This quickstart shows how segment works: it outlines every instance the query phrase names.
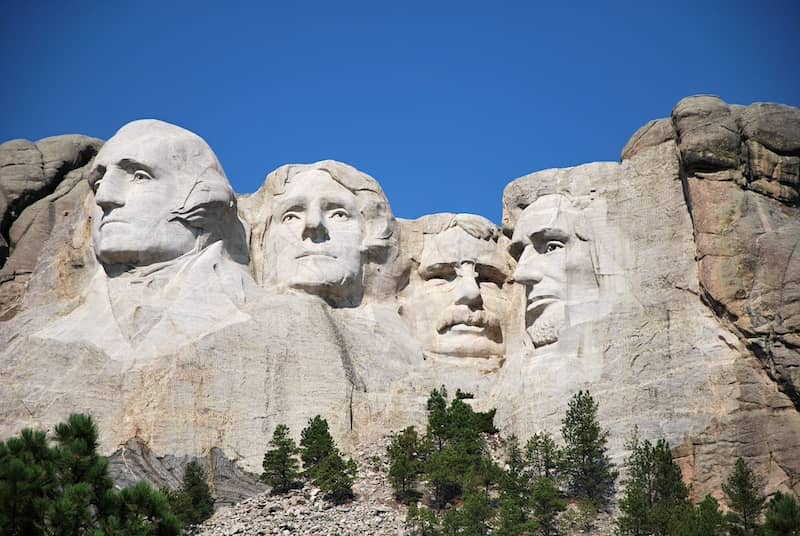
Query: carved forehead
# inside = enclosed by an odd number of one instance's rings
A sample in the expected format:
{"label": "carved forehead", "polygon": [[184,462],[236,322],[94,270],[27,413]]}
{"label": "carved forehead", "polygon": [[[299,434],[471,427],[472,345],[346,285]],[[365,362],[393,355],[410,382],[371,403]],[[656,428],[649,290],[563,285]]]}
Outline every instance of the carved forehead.
{"label": "carved forehead", "polygon": [[573,234],[577,212],[567,197],[559,194],[551,194],[540,197],[523,210],[515,228],[513,241],[517,241],[538,232],[548,229],[559,230],[569,234]]}
{"label": "carved forehead", "polygon": [[188,176],[197,177],[210,167],[221,170],[218,160],[206,142],[194,133],[175,125],[156,120],[140,120],[125,125],[101,148],[95,160],[95,166],[109,166],[124,160],[129,160],[146,165],[152,169],[164,171],[181,171]]}
{"label": "carved forehead", "polygon": [[439,264],[458,264],[466,262],[491,266],[503,272],[507,272],[508,265],[505,250],[496,240],[477,238],[458,226],[454,226],[434,235],[425,235],[424,243],[420,260],[420,269]]}

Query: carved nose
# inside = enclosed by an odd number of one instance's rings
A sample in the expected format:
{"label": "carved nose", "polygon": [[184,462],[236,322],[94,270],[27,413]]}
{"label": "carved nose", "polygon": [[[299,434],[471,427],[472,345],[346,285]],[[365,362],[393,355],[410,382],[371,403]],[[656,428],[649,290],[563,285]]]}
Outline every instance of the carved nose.
{"label": "carved nose", "polygon": [[513,274],[514,281],[524,284],[534,285],[540,282],[543,278],[543,272],[537,265],[537,258],[538,254],[534,251],[532,246],[527,246],[524,251]]}
{"label": "carved nose", "polygon": [[121,188],[118,181],[112,173],[106,173],[97,186],[95,194],[95,203],[106,213],[115,208],[123,206],[125,203],[124,193]]}
{"label": "carved nose", "polygon": [[317,213],[314,211],[308,211],[306,215],[305,223],[301,237],[303,240],[308,239],[314,242],[321,242],[329,239],[327,230],[322,220],[321,214]]}
{"label": "carved nose", "polygon": [[479,285],[474,277],[457,277],[455,292],[456,294],[455,304],[460,305],[466,305],[475,308],[482,307],[483,303]]}

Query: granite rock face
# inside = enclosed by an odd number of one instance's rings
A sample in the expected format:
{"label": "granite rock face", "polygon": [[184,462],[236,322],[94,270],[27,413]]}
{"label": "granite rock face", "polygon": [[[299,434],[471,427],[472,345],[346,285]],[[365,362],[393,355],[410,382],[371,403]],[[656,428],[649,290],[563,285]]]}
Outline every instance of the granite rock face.
{"label": "granite rock face", "polygon": [[[266,446],[277,423],[287,424],[296,437],[314,414],[325,416],[339,444],[351,451],[424,419],[427,393],[440,385],[472,392],[476,409],[497,408],[497,426],[524,439],[543,429],[557,435],[568,400],[578,389],[589,389],[600,404],[600,418],[611,430],[611,455],[620,463],[625,455],[624,442],[635,425],[643,438],[669,440],[694,497],[718,492],[736,457],[743,455],[764,478],[766,491],[800,489],[800,298],[799,217],[800,110],[780,105],[729,106],[716,97],[702,96],[681,100],[669,118],[648,122],[624,147],[621,161],[542,171],[511,181],[504,191],[502,226],[475,215],[441,213],[410,221],[395,218],[378,180],[334,160],[278,168],[255,194],[235,196],[212,149],[195,134],[157,120],[129,123],[106,143],[68,138],[58,143],[9,142],[2,147],[4,192],[17,192],[4,210],[11,253],[4,268],[26,265],[27,281],[9,294],[0,332],[0,436],[6,437],[27,426],[50,427],[74,411],[90,412],[99,423],[101,445],[120,483],[145,478],[158,485],[176,485],[185,462],[203,460],[224,503],[261,491],[256,478]],[[46,212],[58,216],[34,225]]]}
{"label": "granite rock face", "polygon": [[89,163],[102,144],[101,140],[75,135],[69,135],[43,139],[35,143],[24,140],[13,140],[0,145],[0,318],[10,318],[15,312],[43,246],[55,227],[59,227],[84,199],[89,191],[84,177]]}

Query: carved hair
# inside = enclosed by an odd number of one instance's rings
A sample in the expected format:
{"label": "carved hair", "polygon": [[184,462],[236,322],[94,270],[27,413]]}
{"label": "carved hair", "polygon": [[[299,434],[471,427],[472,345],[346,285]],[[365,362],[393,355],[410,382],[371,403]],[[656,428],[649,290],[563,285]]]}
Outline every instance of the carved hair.
{"label": "carved hair", "polygon": [[[392,239],[395,228],[395,220],[387,199],[382,189],[375,179],[346,164],[330,160],[307,165],[290,165],[279,168],[267,182],[265,187],[268,201],[284,193],[288,184],[299,174],[313,170],[324,171],[335,181],[354,194],[359,211],[364,219],[365,231],[361,249],[368,251],[386,248],[392,245]],[[273,216],[271,210],[265,227],[268,231]]]}
{"label": "carved hair", "polygon": [[472,214],[455,214],[450,220],[444,230],[456,227],[464,231],[474,238],[487,241],[492,241],[497,242],[499,237],[499,230],[496,225],[484,217]]}

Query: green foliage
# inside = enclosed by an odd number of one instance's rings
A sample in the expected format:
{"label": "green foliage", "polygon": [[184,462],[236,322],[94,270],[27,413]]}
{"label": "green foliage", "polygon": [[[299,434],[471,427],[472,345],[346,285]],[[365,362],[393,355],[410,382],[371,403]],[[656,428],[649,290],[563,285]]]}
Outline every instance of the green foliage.
{"label": "green foliage", "polygon": [[298,469],[298,462],[295,457],[298,452],[298,448],[289,434],[287,425],[279,424],[274,431],[270,444],[272,448],[265,453],[262,465],[264,472],[261,476],[261,480],[271,486],[273,493],[284,493],[296,485],[300,473]]}
{"label": "green foliage", "polygon": [[449,536],[485,536],[489,529],[489,520],[493,517],[494,513],[490,500],[482,491],[472,489],[465,493],[462,507],[458,509],[450,509],[445,515],[442,525],[441,535]]}
{"label": "green foliage", "polygon": [[319,415],[309,420],[307,427],[301,431],[300,452],[301,457],[306,476],[314,478],[317,466],[331,454],[334,450],[334,441],[329,431],[329,427],[326,420]]}
{"label": "green foliage", "polygon": [[777,492],[771,499],[767,506],[764,527],[765,536],[800,536],[800,502],[793,496]]}
{"label": "green foliage", "polygon": [[710,495],[706,495],[697,508],[693,508],[689,507],[673,524],[672,534],[676,536],[722,536],[726,534],[724,517],[719,508],[718,502]]}
{"label": "green foliage", "polygon": [[344,460],[341,456],[338,450],[334,447],[333,451],[328,454],[315,468],[313,482],[326,496],[330,500],[336,503],[341,503],[353,498],[353,492],[352,487],[355,477],[357,469],[356,463],[352,459]]}
{"label": "green foliage", "polygon": [[412,503],[409,507],[406,519],[406,528],[409,536],[440,536],[438,520],[434,512],[425,507],[418,507]]}
{"label": "green foliage", "polygon": [[670,448],[667,442],[661,439],[654,445],[648,441],[640,442],[635,432],[628,446],[631,450],[631,454],[627,462],[628,476],[625,482],[625,490],[620,501],[620,515],[616,522],[620,533],[633,535],[650,534],[665,536],[675,533],[677,527],[692,511],[688,498],[688,492],[682,481],[680,469],[673,461]]}
{"label": "green foliage", "polygon": [[167,498],[172,511],[184,526],[197,525],[209,518],[213,513],[213,506],[214,500],[207,482],[204,468],[200,463],[193,461],[186,466],[181,487],[175,491],[166,491]]}
{"label": "green foliage", "polygon": [[448,432],[450,428],[448,424],[447,403],[447,392],[445,386],[441,386],[439,390],[433,388],[427,401],[428,420],[427,425],[427,434],[435,445],[437,450],[441,450],[448,436]]}
{"label": "green foliage", "polygon": [[393,438],[387,450],[390,465],[388,474],[390,482],[398,499],[406,502],[416,499],[419,494],[416,490],[417,479],[424,467],[424,454],[423,450],[424,446],[415,428],[412,426],[405,429]]}
{"label": "green foliage", "polygon": [[561,497],[558,489],[554,482],[548,478],[538,478],[533,484],[531,491],[531,501],[533,517],[538,524],[540,533],[544,536],[550,536],[555,534],[557,515],[566,508],[566,503]]}
{"label": "green foliage", "polygon": [[605,506],[614,490],[614,484],[617,474],[607,454],[607,445],[608,431],[601,428],[597,420],[597,412],[598,406],[588,391],[579,391],[569,402],[567,411],[562,423],[561,432],[565,442],[564,455],[564,464],[568,487],[573,496],[593,501],[599,508]]}
{"label": "green foliage", "polygon": [[165,497],[144,483],[116,492],[108,473],[108,461],[97,453],[97,431],[91,417],[74,413],[66,422],[56,425],[54,433],[55,446],[50,445],[44,432],[25,429],[19,436],[0,443],[0,533],[11,536],[72,536],[113,534],[122,536],[143,535],[174,535],[179,533],[180,527],[177,520],[170,512]]}
{"label": "green foliage", "polygon": [[764,507],[765,498],[760,491],[760,483],[748,465],[742,458],[738,458],[731,473],[722,488],[728,499],[730,511],[726,517],[729,530],[732,535],[751,535],[760,534],[761,530],[758,519]]}
{"label": "green foliage", "polygon": [[491,483],[497,480],[499,470],[486,455],[486,444],[481,434],[495,429],[493,423],[494,411],[483,413],[476,413],[466,401],[472,396],[457,390],[457,397],[447,406],[447,390],[443,387],[433,390],[427,402],[428,414],[428,424],[427,429],[430,442],[433,446],[424,465],[424,471],[432,488],[432,498],[433,506],[440,510],[450,501],[460,496],[468,483],[488,488]]}
{"label": "green foliage", "polygon": [[541,478],[551,479],[555,482],[560,482],[561,478],[561,471],[564,465],[564,453],[555,442],[550,434],[546,432],[537,433],[530,437],[525,446],[524,461],[528,469],[528,479],[535,480]]}
{"label": "green foliage", "polygon": [[100,523],[99,534],[111,536],[171,536],[180,534],[180,521],[171,513],[167,498],[162,494],[154,490],[144,482],[140,482],[131,487],[122,489],[112,500],[111,514]]}

